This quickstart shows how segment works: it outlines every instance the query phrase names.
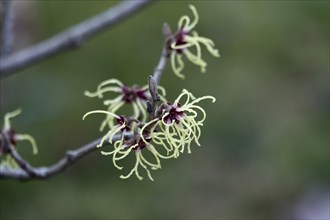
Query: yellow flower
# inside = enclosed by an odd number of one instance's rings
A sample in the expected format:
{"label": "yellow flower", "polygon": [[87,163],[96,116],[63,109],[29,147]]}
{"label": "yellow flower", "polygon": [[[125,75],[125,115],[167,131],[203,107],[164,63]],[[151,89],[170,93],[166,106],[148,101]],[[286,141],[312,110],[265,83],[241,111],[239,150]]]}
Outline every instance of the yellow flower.
{"label": "yellow flower", "polygon": [[[201,127],[206,117],[206,111],[196,103],[206,99],[210,99],[215,103],[215,98],[211,96],[204,96],[196,99],[191,93],[184,89],[177,99],[175,100],[173,104],[163,104],[158,111],[160,112],[159,116],[143,126],[140,133],[143,139],[142,133],[152,125],[152,128],[150,132],[152,140],[156,143],[165,146],[168,155],[175,158],[187,148],[188,153],[191,153],[191,142],[194,141],[200,147],[199,139],[201,134]],[[182,97],[186,97],[186,101],[182,102]],[[201,113],[201,117],[199,117],[199,113]]]}
{"label": "yellow flower", "polygon": [[112,126],[109,130],[107,134],[103,136],[100,143],[96,146],[100,148],[103,144],[105,140],[109,139],[109,142],[111,145],[114,135],[120,132],[122,132],[129,131],[130,129],[128,126],[127,120],[122,116],[119,116],[113,113],[108,111],[99,110],[96,110],[88,112],[83,116],[83,121],[88,115],[98,113],[102,113],[117,119],[117,125]]}
{"label": "yellow flower", "polygon": [[6,114],[5,113],[4,119],[4,123],[2,131],[0,135],[0,156],[4,156],[6,158],[3,160],[1,160],[0,165],[2,166],[6,166],[12,168],[17,168],[18,166],[14,159],[8,153],[8,149],[6,149],[6,145],[5,141],[9,141],[7,144],[9,144],[14,147],[15,147],[18,141],[22,141],[26,140],[29,141],[32,147],[33,154],[37,154],[38,153],[38,149],[35,141],[33,137],[27,134],[20,134],[16,133],[14,129],[11,126],[11,124],[10,119],[15,117],[19,115],[22,112],[20,108],[14,111]]}
{"label": "yellow flower", "polygon": [[[144,138],[142,139],[139,134],[125,139],[125,135],[124,135],[126,131],[137,130],[141,129],[137,126],[133,126],[132,124],[137,122],[134,120],[129,119],[131,118],[126,118],[107,111],[95,110],[87,113],[83,116],[83,120],[90,114],[100,113],[110,115],[117,120],[117,124],[109,130],[107,134],[104,135],[101,141],[96,147],[102,147],[107,139],[111,145],[113,142],[113,149],[109,151],[101,151],[101,154],[106,156],[111,155],[113,163],[115,167],[121,170],[123,167],[118,165],[116,161],[122,160],[129,156],[131,152],[134,153],[136,161],[134,166],[130,172],[126,175],[119,176],[123,179],[130,177],[134,172],[139,180],[143,179],[138,171],[139,166],[142,166],[147,172],[148,177],[153,181],[153,179],[149,170],[148,167],[154,170],[161,169],[160,158],[165,159],[169,159],[170,157],[161,155],[150,142],[151,140],[149,132],[144,131]],[[142,152],[145,152],[145,149],[151,153],[155,160],[155,162],[151,162],[144,157]],[[122,136],[120,140],[113,141],[114,135],[120,133]]]}
{"label": "yellow flower", "polygon": [[[170,47],[171,52],[170,56],[172,69],[177,76],[183,79],[184,75],[180,72],[184,69],[184,63],[182,57],[184,54],[188,60],[194,64],[200,66],[201,72],[205,73],[207,64],[202,58],[201,51],[201,44],[205,46],[208,51],[215,57],[220,57],[218,50],[214,48],[214,43],[211,39],[199,36],[197,32],[192,29],[197,25],[199,18],[196,8],[192,5],[189,5],[190,9],[191,9],[195,19],[191,22],[189,16],[185,15],[181,17],[178,23],[178,29],[176,33],[171,42]],[[192,53],[190,49],[195,46],[196,54]]]}
{"label": "yellow flower", "polygon": [[[135,165],[127,175],[121,175],[120,178],[125,179],[129,178],[134,173],[138,179],[141,180],[144,178],[139,174],[139,166],[143,167],[147,173],[150,180],[154,181],[151,175],[149,168],[156,170],[161,168],[160,159],[168,159],[171,157],[164,156],[157,151],[155,147],[151,142],[151,137],[146,137],[142,139],[139,135],[135,135],[127,140],[122,139],[115,142],[114,145],[114,150],[107,152],[102,151],[101,153],[104,155],[113,155],[113,162],[114,166],[121,170],[123,167],[117,165],[117,161],[121,160],[125,158],[132,152],[135,156]],[[154,162],[150,162],[150,157],[153,157]],[[150,156],[143,156],[149,152]]]}
{"label": "yellow flower", "polygon": [[[108,106],[107,112],[115,113],[125,104],[131,104],[133,108],[133,117],[136,119],[141,119],[143,121],[147,120],[146,102],[150,97],[148,90],[148,86],[141,87],[135,86],[130,87],[125,85],[117,79],[110,79],[105,81],[104,81],[99,84],[96,91],[94,92],[85,91],[85,95],[89,97],[94,97],[103,98],[104,93],[109,92],[119,93],[119,96],[111,99],[105,99],[104,104]],[[109,113],[102,123],[100,127],[101,132],[107,124],[111,129],[114,125],[114,117]],[[164,88],[159,86],[158,88],[161,93],[160,97],[164,102],[166,93]]]}

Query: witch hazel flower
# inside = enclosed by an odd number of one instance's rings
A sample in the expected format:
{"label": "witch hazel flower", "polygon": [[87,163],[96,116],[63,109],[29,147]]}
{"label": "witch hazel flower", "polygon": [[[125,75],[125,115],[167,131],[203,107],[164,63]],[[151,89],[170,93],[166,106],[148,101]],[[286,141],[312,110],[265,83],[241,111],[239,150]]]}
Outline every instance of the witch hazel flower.
{"label": "witch hazel flower", "polygon": [[[141,180],[144,178],[139,174],[139,168],[140,166],[145,169],[150,180],[154,181],[154,180],[149,169],[156,170],[161,168],[160,159],[170,159],[170,156],[165,156],[158,152],[152,142],[152,137],[145,137],[143,138],[137,134],[131,138],[125,141],[123,138],[115,143],[115,151],[107,152],[102,152],[103,155],[113,155],[113,163],[119,170],[123,168],[117,165],[116,166],[116,161],[121,160],[128,156],[129,153],[133,152],[135,156],[135,165],[127,175],[121,175],[119,178],[126,179],[135,174],[138,179]],[[154,161],[150,161],[149,157],[153,157]],[[149,153],[149,156],[143,156]],[[116,147],[117,143],[117,149]]]}
{"label": "witch hazel flower", "polygon": [[[192,93],[188,92],[185,88],[173,103],[168,103],[161,105],[158,110],[158,116],[143,126],[141,130],[141,138],[144,130],[152,125],[153,125],[152,136],[154,142],[166,146],[167,154],[176,158],[177,157],[187,149],[188,153],[191,153],[191,142],[195,142],[200,147],[199,139],[201,134],[201,128],[206,117],[206,113],[204,109],[198,105],[199,102],[206,99],[210,99],[213,103],[217,100],[212,96],[204,96],[199,98],[195,98]],[[187,97],[184,102],[183,97]]]}
{"label": "witch hazel flower", "polygon": [[[196,9],[193,5],[189,5],[190,9],[191,9],[194,16],[194,20],[192,22],[189,17],[190,16],[185,15],[180,18],[178,24],[178,29],[174,36],[170,41],[170,48],[169,46],[170,53],[171,65],[174,72],[178,77],[184,79],[184,75],[181,73],[184,68],[183,55],[191,62],[201,68],[201,72],[204,73],[206,70],[207,63],[202,59],[201,48],[201,44],[204,45],[211,55],[216,57],[220,57],[218,50],[214,48],[215,44],[211,39],[199,36],[197,32],[193,30],[197,24],[199,20],[199,16]],[[196,55],[190,50],[195,47]]]}
{"label": "witch hazel flower", "polygon": [[22,113],[21,109],[16,109],[18,110],[5,114],[4,119],[4,123],[3,128],[0,134],[0,160],[2,156],[4,159],[0,161],[0,166],[6,166],[6,167],[14,169],[18,167],[18,166],[14,159],[10,156],[8,147],[5,145],[9,144],[14,147],[16,147],[18,141],[27,141],[31,143],[33,155],[38,153],[38,149],[35,141],[33,137],[27,134],[20,134],[16,133],[14,129],[11,126],[11,124],[10,119],[15,117]]}
{"label": "witch hazel flower", "polygon": [[[147,118],[146,103],[150,96],[148,92],[148,86],[139,87],[135,85],[131,87],[125,85],[120,81],[116,79],[110,79],[102,82],[97,86],[97,90],[94,92],[85,91],[85,95],[89,97],[94,97],[103,98],[105,93],[109,92],[113,92],[118,94],[118,96],[114,98],[105,100],[104,103],[108,107],[107,111],[112,113],[116,113],[123,105],[127,104],[131,104],[133,108],[133,117],[136,119],[140,119],[144,122]],[[100,127],[101,132],[107,124],[111,129],[114,125],[114,117],[109,113],[102,123]],[[165,89],[162,87],[158,87],[161,93],[160,98],[163,100],[165,100],[164,96],[166,95]]]}
{"label": "witch hazel flower", "polygon": [[114,113],[108,111],[100,110],[96,110],[88,112],[83,116],[83,121],[88,115],[97,113],[106,114],[106,115],[116,119],[117,125],[112,126],[109,130],[106,135],[104,135],[97,147],[101,147],[108,138],[110,144],[112,144],[112,140],[114,136],[118,133],[122,132],[122,135],[124,135],[124,133],[131,130],[131,129],[129,126],[134,120],[127,118],[126,118],[123,116],[119,116]]}
{"label": "witch hazel flower", "polygon": [[[135,154],[135,165],[127,175],[121,175],[120,178],[125,179],[129,178],[131,175],[135,174],[138,179],[141,180],[144,178],[139,174],[139,168],[140,166],[145,169],[150,180],[154,181],[153,180],[149,169],[156,170],[161,168],[160,159],[168,159],[172,157],[165,156],[158,152],[151,142],[150,131],[149,133],[146,129],[143,133],[143,139],[139,134],[138,130],[141,129],[137,126],[133,126],[133,123],[137,123],[138,121],[131,118],[127,118],[123,116],[119,116],[111,112],[98,110],[88,112],[83,116],[83,120],[90,114],[100,113],[110,115],[116,119],[117,124],[110,129],[102,138],[100,142],[96,147],[102,147],[107,139],[110,144],[113,144],[113,148],[109,151],[101,151],[101,154],[107,156],[112,156],[113,163],[116,168],[122,170],[123,166],[119,166],[117,162],[126,158],[131,154]],[[147,150],[153,157],[155,161],[149,161],[145,156]],[[132,132],[130,131],[135,130],[134,135],[130,137],[126,137],[127,132]],[[121,134],[121,139],[113,141],[113,139],[116,134]],[[150,154],[149,156],[147,158],[150,158]]]}

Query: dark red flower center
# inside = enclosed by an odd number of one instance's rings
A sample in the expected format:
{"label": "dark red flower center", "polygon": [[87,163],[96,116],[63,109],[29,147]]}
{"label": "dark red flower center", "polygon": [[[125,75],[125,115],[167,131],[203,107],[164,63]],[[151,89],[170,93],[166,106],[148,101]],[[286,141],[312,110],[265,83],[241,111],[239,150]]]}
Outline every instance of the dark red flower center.
{"label": "dark red flower center", "polygon": [[16,142],[15,135],[16,133],[14,129],[10,129],[8,132],[9,139],[11,144],[14,144],[12,145],[16,146]]}
{"label": "dark red flower center", "polygon": [[[178,46],[186,44],[186,41],[184,40],[185,36],[187,33],[182,29],[180,29],[175,36],[175,46]],[[180,54],[184,51],[181,49],[175,49],[176,52]]]}
{"label": "dark red flower center", "polygon": [[[16,142],[15,135],[16,134],[15,130],[11,129],[7,131],[6,130],[6,134],[9,139],[10,144],[13,144],[11,145],[16,146]],[[2,132],[0,135],[0,154],[4,153],[8,153],[8,150],[6,146],[5,145],[4,135]]]}
{"label": "dark red flower center", "polygon": [[164,121],[168,124],[174,123],[172,122],[174,121],[175,123],[179,123],[181,119],[184,114],[184,112],[180,111],[177,110],[177,108],[172,106],[168,112],[169,113],[165,118],[164,116]]}
{"label": "dark red flower center", "polygon": [[138,87],[129,87],[125,86],[123,87],[122,88],[122,92],[123,96],[122,100],[126,102],[126,103],[130,103],[134,102],[138,99],[145,100],[147,100],[146,94],[146,90],[144,90]]}
{"label": "dark red flower center", "polygon": [[134,144],[138,144],[137,146],[132,149],[135,150],[140,150],[144,149],[151,140],[151,138],[146,138],[145,136],[145,142],[141,137],[138,142],[136,141],[135,140]]}
{"label": "dark red flower center", "polygon": [[117,124],[121,126],[122,125],[126,122],[125,128],[124,126],[121,130],[122,131],[129,131],[132,129],[129,127],[129,123],[130,124],[124,116],[118,116],[120,117],[116,119],[117,123]]}

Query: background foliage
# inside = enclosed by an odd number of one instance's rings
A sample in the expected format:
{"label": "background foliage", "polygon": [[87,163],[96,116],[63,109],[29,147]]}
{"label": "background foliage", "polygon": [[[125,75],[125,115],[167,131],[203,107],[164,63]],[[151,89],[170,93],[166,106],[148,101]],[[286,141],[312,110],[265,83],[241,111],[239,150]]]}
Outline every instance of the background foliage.
{"label": "background foliage", "polygon": [[[93,90],[100,81],[109,78],[117,78],[128,84],[145,84],[149,75],[157,63],[162,45],[161,26],[166,20],[175,30],[179,16],[191,13],[187,4],[193,3],[199,12],[201,19],[197,29],[202,36],[207,36],[214,40],[222,56],[220,60],[203,53],[209,64],[206,75],[200,74],[197,67],[190,65],[185,69],[186,81],[176,78],[170,68],[166,68],[161,83],[167,89],[168,99],[174,99],[185,87],[197,96],[212,95],[218,99],[215,105],[207,102],[203,104],[209,115],[203,128],[202,147],[194,147],[192,155],[184,155],[178,160],[164,161],[162,170],[153,172],[156,182],[135,179],[121,180],[110,159],[97,153],[90,155],[63,173],[48,180],[22,183],[14,181],[0,181],[0,219],[81,219],[142,218],[229,219],[300,217],[299,206],[306,195],[317,195],[316,198],[329,195],[329,1],[161,1],[153,4],[144,11],[84,44],[82,48],[50,59],[13,76],[1,80],[1,117],[7,112],[22,106],[23,114],[12,121],[19,133],[29,133],[36,138],[40,152],[36,157],[32,156],[28,145],[20,144],[18,150],[36,166],[53,163],[69,148],[75,148],[98,137],[98,127],[103,117],[82,121],[82,115],[89,110],[102,108],[101,101],[83,97],[84,90]],[[16,1],[15,42],[18,49],[48,37],[115,4],[115,1]]]}

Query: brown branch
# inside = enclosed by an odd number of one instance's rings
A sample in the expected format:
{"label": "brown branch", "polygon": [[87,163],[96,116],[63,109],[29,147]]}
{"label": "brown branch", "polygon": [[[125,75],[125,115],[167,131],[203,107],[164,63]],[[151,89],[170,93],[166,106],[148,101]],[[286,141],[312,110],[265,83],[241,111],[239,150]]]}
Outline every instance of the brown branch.
{"label": "brown branch", "polygon": [[[16,169],[11,169],[4,167],[0,167],[0,179],[9,179],[26,180],[41,179],[45,179],[50,177],[63,171],[68,167],[72,165],[78,161],[82,158],[93,152],[99,150],[96,146],[101,140],[103,138],[99,138],[85,145],[74,150],[68,150],[62,158],[52,165],[45,167],[33,167],[19,155],[17,151],[10,145],[7,145],[9,149],[9,153],[17,163],[20,168]],[[113,141],[119,140],[121,138],[121,134],[118,134],[113,137]],[[129,138],[133,133],[126,133],[124,138]]]}
{"label": "brown branch", "polygon": [[36,63],[49,57],[71,49],[81,45],[83,41],[93,36],[99,32],[105,29],[113,26],[152,1],[150,0],[136,0],[132,1],[124,1],[116,6],[98,15],[78,24],[55,36],[49,39],[11,55],[0,60],[0,77],[4,77],[21,69],[26,68]]}

